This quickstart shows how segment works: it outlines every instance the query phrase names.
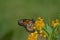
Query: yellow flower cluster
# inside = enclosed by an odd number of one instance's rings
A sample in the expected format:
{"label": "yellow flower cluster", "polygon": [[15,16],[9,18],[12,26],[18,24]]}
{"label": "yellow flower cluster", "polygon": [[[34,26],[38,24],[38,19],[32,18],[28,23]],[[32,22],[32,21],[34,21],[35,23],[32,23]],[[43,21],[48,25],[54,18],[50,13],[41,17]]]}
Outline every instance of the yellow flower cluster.
{"label": "yellow flower cluster", "polygon": [[43,30],[42,29],[45,25],[45,24],[42,18],[40,16],[38,19],[34,24],[33,29],[35,29],[39,30],[39,34],[36,30],[34,33],[30,33],[28,37],[28,40],[37,40],[39,36],[43,36],[45,38],[46,38],[46,35],[45,34],[43,35]]}
{"label": "yellow flower cluster", "polygon": [[46,38],[46,37],[45,33],[44,36],[41,32],[39,35],[37,31],[33,32],[35,33],[30,33],[28,37],[28,40],[38,40],[39,36],[42,37]]}
{"label": "yellow flower cluster", "polygon": [[[45,38],[47,38],[47,34],[45,34],[43,29],[42,29],[45,25],[45,24],[42,18],[40,16],[37,21],[36,20],[33,26],[33,30],[34,28],[35,32],[29,34],[28,39],[29,40],[38,40],[38,37],[41,36]],[[53,20],[51,25],[54,27],[58,25],[59,23],[59,21],[57,20],[54,21]],[[37,31],[38,30],[40,31]]]}
{"label": "yellow flower cluster", "polygon": [[34,33],[30,33],[28,37],[28,40],[37,40],[38,38],[38,34],[36,30]]}
{"label": "yellow flower cluster", "polygon": [[45,24],[42,18],[40,16],[37,21],[35,23],[33,28],[35,29],[42,30],[42,29],[45,25]]}
{"label": "yellow flower cluster", "polygon": [[57,19],[54,21],[52,21],[52,26],[55,27],[59,24],[59,21]]}

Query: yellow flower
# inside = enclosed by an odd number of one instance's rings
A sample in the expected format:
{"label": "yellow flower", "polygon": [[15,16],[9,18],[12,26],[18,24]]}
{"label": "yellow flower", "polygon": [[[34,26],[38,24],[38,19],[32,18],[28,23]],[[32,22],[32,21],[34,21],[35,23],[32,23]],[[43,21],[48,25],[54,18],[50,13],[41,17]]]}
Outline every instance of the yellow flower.
{"label": "yellow flower", "polygon": [[41,34],[44,32],[41,30],[40,33]]}
{"label": "yellow flower", "polygon": [[55,27],[59,24],[59,22],[56,18],[56,21],[52,21],[52,26]]}
{"label": "yellow flower", "polygon": [[38,36],[38,34],[36,30],[34,33],[30,33],[28,37],[28,40],[37,40]]}
{"label": "yellow flower", "polygon": [[45,38],[46,38],[46,35],[42,36]]}
{"label": "yellow flower", "polygon": [[34,25],[34,29],[42,30],[42,29],[45,25],[45,24],[42,18],[40,16],[37,21],[36,21]]}
{"label": "yellow flower", "polygon": [[33,29],[35,29],[37,28],[33,26]]}

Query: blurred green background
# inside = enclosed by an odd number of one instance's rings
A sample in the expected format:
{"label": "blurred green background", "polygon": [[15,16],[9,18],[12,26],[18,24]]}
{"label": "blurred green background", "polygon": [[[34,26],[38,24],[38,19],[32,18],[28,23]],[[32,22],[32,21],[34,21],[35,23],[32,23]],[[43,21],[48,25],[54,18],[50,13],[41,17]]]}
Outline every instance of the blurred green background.
{"label": "blurred green background", "polygon": [[25,18],[36,19],[40,16],[44,18],[45,19],[59,19],[60,21],[60,0],[0,0],[0,40],[27,40],[27,36],[28,32],[22,27],[17,24],[19,19],[23,18],[24,19]]}

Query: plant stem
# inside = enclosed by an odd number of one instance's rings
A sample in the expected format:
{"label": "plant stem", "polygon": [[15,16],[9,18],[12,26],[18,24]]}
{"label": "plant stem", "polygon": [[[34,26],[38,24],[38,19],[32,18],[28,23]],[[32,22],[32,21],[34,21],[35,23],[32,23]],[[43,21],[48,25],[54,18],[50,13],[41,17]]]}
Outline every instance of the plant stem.
{"label": "plant stem", "polygon": [[47,40],[51,40],[51,36],[50,34],[47,38]]}

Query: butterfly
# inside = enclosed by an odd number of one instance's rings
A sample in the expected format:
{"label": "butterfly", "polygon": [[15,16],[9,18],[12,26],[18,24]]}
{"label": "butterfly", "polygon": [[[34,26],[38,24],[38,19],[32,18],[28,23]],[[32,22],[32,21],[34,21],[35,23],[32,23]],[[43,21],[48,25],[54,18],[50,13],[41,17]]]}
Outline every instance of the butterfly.
{"label": "butterfly", "polygon": [[32,28],[33,26],[35,21],[32,19],[21,19],[18,21],[18,25],[22,26],[29,32],[33,32],[36,31]]}

